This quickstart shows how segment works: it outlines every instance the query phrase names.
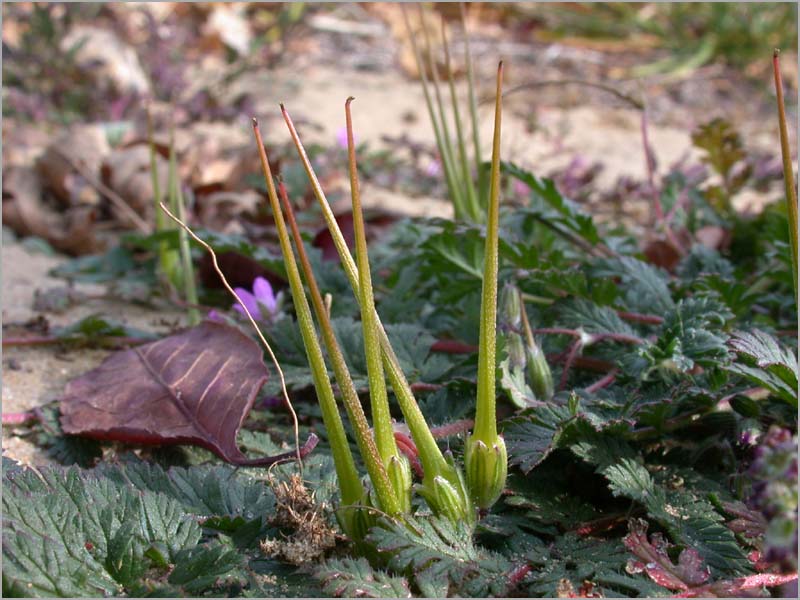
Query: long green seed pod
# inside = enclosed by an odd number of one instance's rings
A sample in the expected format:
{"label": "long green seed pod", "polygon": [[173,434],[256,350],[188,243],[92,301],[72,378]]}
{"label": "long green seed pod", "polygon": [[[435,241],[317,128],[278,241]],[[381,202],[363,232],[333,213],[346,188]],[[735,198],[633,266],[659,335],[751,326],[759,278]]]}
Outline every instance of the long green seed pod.
{"label": "long green seed pod", "polygon": [[[254,128],[269,198],[275,221],[300,328],[310,365],[323,416],[323,421],[329,436],[336,469],[340,484],[343,504],[348,505],[364,502],[364,490],[358,475],[339,413],[311,315],[311,311],[306,298],[275,188],[266,152],[257,123],[254,120]],[[381,508],[390,515],[399,514],[400,507],[384,469],[383,477],[376,477],[373,483]]]}
{"label": "long green seed pod", "polygon": [[[364,459],[371,481],[388,477],[386,473],[356,390],[334,332],[327,308],[314,275],[312,267],[304,246],[291,204],[286,193],[285,188],[281,182],[279,189],[284,211],[292,232],[298,257],[311,298],[314,311],[322,333],[322,337],[337,381],[345,408],[356,435],[356,441],[361,455]],[[403,506],[403,511],[407,512],[410,507]]]}
{"label": "long green seed pod", "polygon": [[[435,497],[425,492],[432,489],[435,477],[440,476],[447,480],[463,499],[462,506],[462,519],[471,520],[474,516],[467,497],[466,489],[459,471],[452,463],[447,460],[439,448],[416,401],[378,316],[375,312],[383,359],[383,364],[418,451],[424,474],[421,492],[425,495],[434,510],[443,513],[436,501]],[[325,195],[294,125],[285,107],[281,105],[283,115],[332,237],[346,275],[356,297],[360,298],[360,289],[358,269]]]}
{"label": "long green seed pod", "polygon": [[467,441],[465,459],[467,483],[473,499],[480,509],[486,509],[496,501],[504,487],[507,473],[507,455],[504,440],[497,433],[495,400],[497,297],[499,214],[499,178],[503,62],[498,65],[493,146],[485,251],[485,259],[482,295],[479,347],[476,412],[474,432]]}

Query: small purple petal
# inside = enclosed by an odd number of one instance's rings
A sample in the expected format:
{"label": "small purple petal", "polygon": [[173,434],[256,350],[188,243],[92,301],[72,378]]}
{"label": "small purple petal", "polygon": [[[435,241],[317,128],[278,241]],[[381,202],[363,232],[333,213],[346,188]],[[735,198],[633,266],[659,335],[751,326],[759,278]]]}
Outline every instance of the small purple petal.
{"label": "small purple petal", "polygon": [[213,321],[220,323],[224,323],[225,321],[224,317],[215,309],[211,309],[207,315],[207,319]]}
{"label": "small purple petal", "polygon": [[277,308],[277,301],[272,286],[268,280],[260,276],[255,279],[253,286],[254,295],[257,301],[266,308],[270,313],[274,313]]}
{"label": "small purple petal", "polygon": [[[250,292],[242,288],[234,288],[235,293],[240,299],[255,320],[260,320],[262,317],[256,297]],[[246,312],[238,302],[232,307],[244,316],[247,316]]]}
{"label": "small purple petal", "polygon": [[530,187],[526,184],[519,180],[515,179],[513,182],[513,189],[516,194],[520,196],[527,196],[530,192]]}
{"label": "small purple petal", "polygon": [[441,164],[438,160],[434,159],[428,163],[425,169],[425,173],[430,177],[438,177],[441,173]]}
{"label": "small purple petal", "polygon": [[[340,148],[344,149],[348,149],[348,142],[347,131],[346,127],[342,127],[337,130],[335,135],[336,139],[336,143]],[[354,144],[357,145],[357,139],[354,134]]]}

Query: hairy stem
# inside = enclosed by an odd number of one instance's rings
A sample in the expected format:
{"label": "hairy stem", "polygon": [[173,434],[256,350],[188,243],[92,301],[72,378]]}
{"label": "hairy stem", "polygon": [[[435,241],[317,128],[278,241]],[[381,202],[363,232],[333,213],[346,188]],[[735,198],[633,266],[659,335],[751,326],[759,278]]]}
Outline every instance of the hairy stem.
{"label": "hairy stem", "polygon": [[351,110],[350,106],[353,98],[349,97],[345,104],[348,148],[348,158],[357,267],[359,278],[359,299],[372,411],[373,425],[378,450],[385,464],[397,452],[387,394],[378,335],[371,277],[357,171]]}
{"label": "hairy stem", "polygon": [[497,433],[495,409],[496,343],[498,254],[500,165],[500,147],[502,114],[502,86],[503,62],[498,65],[497,78],[493,146],[485,251],[484,277],[483,278],[479,346],[477,392],[477,400],[474,437],[489,445],[494,444]]}
{"label": "hairy stem", "polygon": [[279,189],[284,211],[292,232],[298,256],[310,294],[314,311],[321,328],[323,340],[327,350],[349,419],[356,433],[356,442],[372,482],[380,481],[383,488],[391,485],[374,440],[368,423],[349,372],[342,352],[336,339],[327,307],[320,291],[304,246],[296,220],[284,186],[280,182]]}
{"label": "hairy stem", "polygon": [[[392,348],[380,319],[376,311],[375,315],[385,370],[418,450],[426,475],[441,473],[451,470],[428,427],[424,417],[418,406],[398,360]],[[285,107],[281,106],[284,118],[316,197],[338,253],[344,270],[355,296],[359,298],[359,276],[357,267],[325,195],[294,125]]]}
{"label": "hairy stem", "polygon": [[[347,505],[359,502],[363,499],[364,493],[338,410],[322,352],[318,341],[309,306],[307,301],[276,191],[266,152],[257,123],[254,119],[253,128],[257,143],[271,207],[273,214],[302,337],[311,368],[315,389],[317,393],[324,423],[330,439],[332,452],[342,494],[342,502]],[[376,489],[382,508],[391,514],[396,513],[396,508],[392,503],[393,493],[376,482]]]}

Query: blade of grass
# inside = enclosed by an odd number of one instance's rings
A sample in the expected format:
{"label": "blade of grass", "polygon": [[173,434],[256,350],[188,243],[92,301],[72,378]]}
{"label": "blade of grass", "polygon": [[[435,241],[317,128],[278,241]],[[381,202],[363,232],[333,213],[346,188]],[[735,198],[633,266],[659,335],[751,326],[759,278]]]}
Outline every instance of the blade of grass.
{"label": "blade of grass", "polygon": [[796,300],[798,293],[798,204],[795,188],[794,175],[789,142],[782,83],[779,60],[780,51],[776,48],[773,54],[773,67],[778,109],[781,147],[788,218],[789,218],[789,230],[792,254],[792,260],[794,288]]}
{"label": "blade of grass", "polygon": [[446,183],[453,203],[456,218],[464,218],[464,208],[461,202],[460,196],[456,193],[457,189],[452,161],[447,152],[449,143],[444,136],[434,108],[422,55],[416,42],[405,5],[400,5],[405,25],[412,47],[417,67],[419,72],[426,105],[433,128],[436,141],[439,151]]}
{"label": "blade of grass", "polygon": [[[162,232],[168,229],[164,216],[158,205],[161,199],[160,183],[158,174],[156,153],[153,129],[152,117],[148,109],[147,114],[148,138],[149,142],[151,177],[155,210],[156,232]],[[175,251],[171,249],[166,241],[161,241],[158,246],[158,256],[160,272],[163,277],[169,279],[169,273],[174,272],[177,255]]]}
{"label": "blade of grass", "polygon": [[444,145],[440,148],[440,152],[446,153],[454,184],[451,194],[455,194],[458,204],[461,208],[462,214],[471,218],[470,208],[465,202],[465,198],[463,194],[463,189],[459,183],[459,178],[449,126],[441,89],[437,65],[433,56],[432,45],[429,32],[425,24],[423,3],[418,4],[419,17],[423,34],[424,44],[424,55],[427,59],[431,74],[436,105],[439,113]]}
{"label": "blade of grass", "polygon": [[471,123],[472,127],[473,149],[476,172],[478,180],[478,199],[481,211],[482,213],[486,208],[485,203],[483,200],[486,188],[486,178],[482,166],[483,165],[478,118],[478,107],[473,65],[469,40],[469,33],[467,29],[465,3],[460,1],[459,5],[462,24],[464,31],[464,46],[467,74]]}
{"label": "blade of grass", "polygon": [[[198,302],[190,248],[187,233],[183,228],[178,230],[179,240],[178,256],[172,262],[172,270],[168,274],[170,282],[178,289],[183,285],[184,299],[189,305],[187,309],[187,320],[190,325],[197,325],[201,319],[196,306]],[[176,214],[182,222],[186,222],[184,205],[177,167],[177,160],[174,145],[174,129],[170,130],[170,140],[168,182],[168,196],[171,210]]]}
{"label": "blade of grass", "polygon": [[[180,229],[178,233],[179,234],[180,254],[181,258],[184,289],[184,299],[188,305],[187,312],[187,318],[189,325],[195,325],[200,323],[201,319],[200,313],[196,307],[199,304],[195,280],[194,271],[188,235],[185,230]],[[179,218],[186,223],[184,196],[179,184],[176,180],[177,190],[176,198],[177,200],[177,211]]]}
{"label": "blade of grass", "polygon": [[[342,499],[345,504],[353,504],[361,501],[363,497],[363,488],[360,483],[330,382],[322,352],[311,315],[311,310],[307,301],[276,191],[266,152],[257,123],[254,118],[253,126],[268,194],[283,255],[301,334],[312,371],[313,378],[323,416],[323,420],[331,442],[331,448],[340,482]],[[390,514],[398,514],[400,508],[388,479],[377,478],[373,483],[382,509]]]}
{"label": "blade of grass", "polygon": [[441,32],[446,64],[448,85],[450,93],[461,168],[460,176],[464,186],[467,204],[471,219],[475,222],[479,222],[481,214],[468,160],[465,141],[456,92],[446,28],[445,17],[441,17]]}

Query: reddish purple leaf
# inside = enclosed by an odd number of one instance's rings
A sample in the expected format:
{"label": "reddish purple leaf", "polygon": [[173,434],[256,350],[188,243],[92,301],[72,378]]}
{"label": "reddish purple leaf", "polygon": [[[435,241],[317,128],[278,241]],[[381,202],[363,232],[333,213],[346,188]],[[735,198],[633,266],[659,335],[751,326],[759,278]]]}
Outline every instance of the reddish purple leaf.
{"label": "reddish purple leaf", "polygon": [[[262,359],[262,351],[256,343],[237,329],[221,323],[206,321],[200,325],[154,342],[111,355],[98,367],[71,381],[61,402],[61,423],[65,433],[105,440],[147,444],[195,444],[206,448],[228,462],[239,465],[268,465],[278,461],[294,459],[296,452],[249,460],[236,445],[236,436],[253,404],[256,394],[267,379],[267,369]],[[312,435],[301,450],[301,455],[308,454],[316,444],[316,437]]]}
{"label": "reddish purple leaf", "polygon": [[701,585],[707,581],[710,575],[708,567],[703,565],[702,560],[697,551],[691,548],[686,548],[680,553],[677,566],[672,562],[668,554],[669,543],[658,533],[652,535],[649,542],[647,536],[648,523],[640,519],[634,519],[629,524],[629,533],[622,539],[625,545],[640,561],[632,560],[628,562],[627,570],[632,573],[645,572],[659,585],[672,590],[683,591]]}
{"label": "reddish purple leaf", "polygon": [[626,569],[631,573],[645,572],[658,585],[679,592],[673,597],[744,597],[762,588],[787,584],[797,580],[797,573],[789,574],[760,573],[730,580],[720,580],[708,583],[710,572],[695,549],[687,548],[680,553],[677,566],[672,562],[667,552],[671,545],[658,533],[652,535],[648,542],[647,533],[647,521],[635,519],[629,523],[629,533],[623,539],[623,543],[639,560],[630,560]]}
{"label": "reddish purple leaf", "polygon": [[[730,580],[720,581],[686,590],[673,597],[748,597],[765,587],[774,587],[789,584],[797,581],[798,573],[781,574],[760,573]],[[796,596],[796,590],[790,597]]]}
{"label": "reddish purple leaf", "polygon": [[[333,237],[327,227],[323,227],[318,230],[313,239],[312,245],[322,250],[323,260],[330,261],[338,261],[339,257],[338,252],[333,241]],[[352,253],[355,243],[355,238],[352,212],[348,212],[335,216],[336,221],[348,246]]]}

